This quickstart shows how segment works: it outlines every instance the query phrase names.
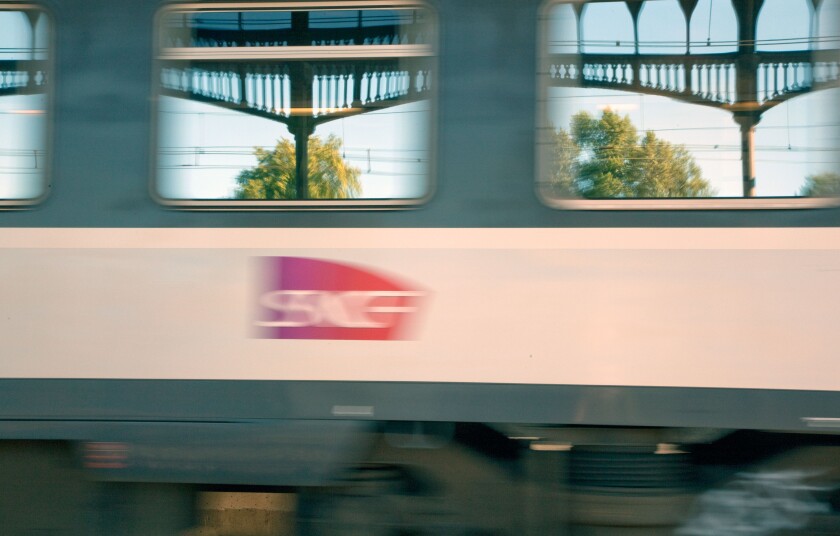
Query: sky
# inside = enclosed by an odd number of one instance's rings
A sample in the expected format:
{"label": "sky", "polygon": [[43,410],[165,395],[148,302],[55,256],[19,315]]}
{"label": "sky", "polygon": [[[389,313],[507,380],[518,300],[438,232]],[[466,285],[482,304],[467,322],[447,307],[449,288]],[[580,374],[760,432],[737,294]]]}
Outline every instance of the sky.
{"label": "sky", "polygon": [[[628,116],[640,131],[652,131],[660,137],[688,148],[719,197],[739,197],[742,191],[739,129],[729,112],[705,106],[686,104],[669,98],[628,92],[572,88],[550,88],[548,95],[548,120],[556,128],[568,128],[572,114],[582,111],[598,116],[606,107]],[[838,170],[838,122],[836,104],[840,95],[836,88],[814,92],[788,100],[764,113],[756,129],[756,196],[792,196],[798,193],[808,175]],[[813,43],[813,48],[837,48],[836,38],[840,13],[840,1],[824,0],[818,13],[812,17],[809,0],[766,0],[758,19],[757,46],[759,51],[800,50],[809,48],[809,34],[814,30],[823,39]],[[632,53],[634,48],[632,21],[629,11],[621,1],[586,5],[582,18],[583,53]],[[737,28],[734,10],[729,0],[699,0],[689,25],[691,53],[699,54],[735,52],[737,44]],[[640,54],[683,54],[685,50],[685,21],[677,0],[646,1],[639,18]],[[578,44],[577,30],[571,5],[559,3],[547,12],[547,50],[554,53],[576,53]]]}

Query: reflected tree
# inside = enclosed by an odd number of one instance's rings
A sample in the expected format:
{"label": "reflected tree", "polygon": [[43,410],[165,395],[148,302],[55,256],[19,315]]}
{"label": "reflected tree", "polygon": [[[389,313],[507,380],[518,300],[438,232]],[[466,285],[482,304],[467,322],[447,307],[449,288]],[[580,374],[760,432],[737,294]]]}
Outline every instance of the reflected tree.
{"label": "reflected tree", "polygon": [[713,196],[716,192],[703,177],[701,170],[685,147],[659,138],[651,131],[640,136],[629,118],[607,108],[598,119],[586,112],[577,113],[572,118],[569,131],[558,129],[553,133],[552,184],[558,195],[573,195],[591,198],[672,198]]}
{"label": "reflected tree", "polygon": [[[291,140],[281,139],[272,151],[257,147],[255,152],[258,162],[257,166],[243,171],[236,177],[237,186],[235,192],[236,199],[278,200],[290,199],[299,199],[296,190],[296,159],[295,145]],[[309,171],[308,190],[307,199],[342,199],[355,198],[361,194],[360,169],[352,166],[341,157],[342,142],[337,136],[331,135],[324,140],[316,136],[309,137],[308,146],[308,165]]]}
{"label": "reflected tree", "polygon": [[840,196],[840,175],[832,172],[826,172],[806,177],[805,182],[797,195],[808,197],[833,197]]}

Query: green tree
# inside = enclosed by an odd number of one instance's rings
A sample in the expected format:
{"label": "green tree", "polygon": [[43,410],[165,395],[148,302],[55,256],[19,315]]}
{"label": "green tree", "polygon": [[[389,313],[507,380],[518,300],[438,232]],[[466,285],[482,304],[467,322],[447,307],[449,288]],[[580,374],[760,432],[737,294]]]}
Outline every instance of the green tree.
{"label": "green tree", "polygon": [[831,197],[840,196],[840,175],[832,172],[827,172],[806,177],[804,185],[801,188],[798,195],[810,197]]}
{"label": "green tree", "polygon": [[577,168],[580,155],[580,148],[565,130],[559,129],[552,132],[552,145],[554,149],[552,156],[552,168],[551,183],[557,196],[566,197],[578,195],[575,183],[578,172]]}
{"label": "green tree", "polygon": [[[256,167],[242,171],[235,179],[237,184],[234,196],[238,199],[264,199],[273,200],[296,199],[296,170],[295,145],[291,140],[281,139],[272,151],[259,148],[254,149],[258,162]],[[331,135],[323,140],[316,136],[310,137],[308,147],[309,172],[308,183],[308,199],[343,199],[357,197],[361,192],[360,169],[349,165],[341,156],[341,141],[337,136]]]}
{"label": "green tree", "polygon": [[590,198],[649,198],[708,197],[714,195],[714,191],[703,177],[701,170],[685,147],[667,142],[649,131],[640,137],[630,119],[607,108],[598,119],[585,112],[576,113],[572,118],[569,133],[562,128],[553,133],[553,169],[551,181],[559,194],[573,194]]}

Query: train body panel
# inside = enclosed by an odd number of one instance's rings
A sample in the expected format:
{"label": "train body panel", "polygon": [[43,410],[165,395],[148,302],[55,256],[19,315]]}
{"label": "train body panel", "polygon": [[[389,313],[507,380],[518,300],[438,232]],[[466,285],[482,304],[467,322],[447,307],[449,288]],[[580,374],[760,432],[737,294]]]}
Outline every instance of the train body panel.
{"label": "train body panel", "polygon": [[[6,356],[0,376],[11,378],[202,379],[433,382],[839,390],[832,313],[840,284],[836,230],[647,230],[594,231],[590,230],[359,230],[337,249],[334,230],[287,230],[255,234],[246,230],[5,230],[5,245],[26,243],[26,248],[4,248],[2,334]],[[385,281],[362,281],[358,273],[380,275]],[[333,272],[337,265],[355,273]]]}

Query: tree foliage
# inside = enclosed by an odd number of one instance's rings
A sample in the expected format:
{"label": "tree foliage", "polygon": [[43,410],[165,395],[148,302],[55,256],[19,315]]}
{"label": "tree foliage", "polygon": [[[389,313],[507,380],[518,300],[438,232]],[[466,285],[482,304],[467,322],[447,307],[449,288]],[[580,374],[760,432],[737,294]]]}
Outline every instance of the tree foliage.
{"label": "tree foliage", "polygon": [[[235,179],[237,184],[234,196],[238,199],[260,199],[273,200],[296,199],[296,155],[294,142],[282,138],[273,150],[254,149],[258,162],[256,167],[242,171]],[[330,135],[324,141],[314,135],[308,139],[308,199],[343,199],[357,197],[361,192],[360,169],[349,165],[341,156],[341,140],[336,136]]]}
{"label": "tree foliage", "polygon": [[572,118],[569,131],[562,129],[554,130],[552,143],[553,151],[551,184],[559,195],[575,195],[590,198],[652,198],[707,197],[714,195],[714,191],[703,177],[700,169],[686,148],[659,138],[651,131],[640,136],[629,118],[607,108],[598,119],[585,112],[576,113]]}
{"label": "tree foliage", "polygon": [[833,197],[840,196],[840,175],[832,172],[827,172],[806,177],[805,182],[799,192],[799,196],[816,197]]}

